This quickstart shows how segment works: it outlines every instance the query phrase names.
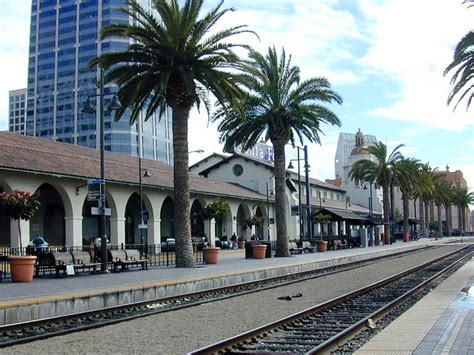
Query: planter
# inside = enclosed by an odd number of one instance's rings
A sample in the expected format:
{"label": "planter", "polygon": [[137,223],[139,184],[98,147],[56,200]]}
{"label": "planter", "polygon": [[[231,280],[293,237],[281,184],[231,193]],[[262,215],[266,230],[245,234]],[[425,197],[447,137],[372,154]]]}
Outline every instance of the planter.
{"label": "planter", "polygon": [[252,244],[253,255],[255,259],[264,259],[265,257],[266,250],[267,246],[265,245],[258,244],[254,244],[253,246]]}
{"label": "planter", "polygon": [[317,244],[317,251],[320,252],[326,252],[327,250],[327,246],[328,242],[326,241],[318,241],[316,242]]}
{"label": "planter", "polygon": [[238,248],[240,249],[244,249],[245,247],[246,241],[244,240],[239,240],[238,243]]}
{"label": "planter", "polygon": [[202,249],[203,253],[203,259],[206,263],[207,264],[217,264],[218,261],[220,248],[218,247],[207,247],[209,248],[204,248]]}
{"label": "planter", "polygon": [[33,281],[34,267],[37,257],[35,256],[9,256],[8,258],[9,264],[10,262],[12,281],[15,282],[29,282]]}

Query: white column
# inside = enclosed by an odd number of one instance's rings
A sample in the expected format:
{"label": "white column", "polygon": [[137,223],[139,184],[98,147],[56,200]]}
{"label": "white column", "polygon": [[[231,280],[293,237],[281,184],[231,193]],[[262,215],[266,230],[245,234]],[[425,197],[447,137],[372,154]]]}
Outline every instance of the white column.
{"label": "white column", "polygon": [[[24,248],[28,245],[30,238],[30,221],[20,220],[21,236],[23,248]],[[19,239],[18,237],[19,233],[18,228],[18,221],[16,220],[11,219],[10,225],[11,235],[11,247],[16,248],[20,247]]]}
{"label": "white column", "polygon": [[71,217],[65,217],[65,225],[66,241],[66,245],[71,246],[82,246],[82,224],[83,216],[73,216]]}
{"label": "white column", "polygon": [[121,217],[117,218],[110,218],[110,230],[111,236],[109,237],[112,245],[120,245],[121,243],[125,243],[125,223],[126,219],[124,217]]}
{"label": "white column", "polygon": [[161,219],[157,218],[159,219],[150,219],[148,222],[148,244],[160,244],[161,240]]}
{"label": "white column", "polygon": [[210,224],[208,233],[209,239],[210,237],[211,246],[215,246],[216,235],[215,230],[215,223],[216,225],[215,219],[212,219],[209,224]]}

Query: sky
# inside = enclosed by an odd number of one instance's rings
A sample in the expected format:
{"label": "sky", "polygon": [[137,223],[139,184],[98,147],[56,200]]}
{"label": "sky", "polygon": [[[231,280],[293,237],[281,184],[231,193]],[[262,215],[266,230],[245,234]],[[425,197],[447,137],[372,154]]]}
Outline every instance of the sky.
{"label": "sky", "polygon": [[[328,105],[340,118],[341,126],[322,125],[321,145],[309,144],[310,176],[321,180],[334,178],[334,160],[339,133],[356,133],[359,128],[363,133],[373,135],[388,146],[389,152],[400,144],[405,144],[400,150],[405,156],[415,158],[443,171],[448,164],[450,171],[461,170],[470,188],[474,190],[474,120],[471,112],[467,111],[464,103],[460,104],[455,112],[446,102],[450,89],[450,76],[443,77],[444,68],[452,61],[453,49],[460,39],[472,29],[473,8],[469,9],[459,0],[288,0],[225,0],[223,8],[236,8],[224,16],[219,23],[220,28],[244,24],[257,33],[259,37],[244,35],[234,40],[248,44],[265,53],[270,45],[279,49],[284,48],[292,57],[292,64],[300,67],[302,79],[322,76],[328,79],[335,91],[341,95],[344,101],[342,105]],[[0,131],[8,128],[8,91],[26,87],[30,9],[31,0],[0,0]],[[190,155],[191,163],[215,152],[221,153],[222,149],[215,124],[209,123],[206,113],[194,110],[190,116],[189,137],[189,150],[205,150],[203,154],[194,153]],[[286,153],[288,160],[296,157],[296,151],[289,146]],[[204,2],[207,10],[219,1],[209,0]]]}

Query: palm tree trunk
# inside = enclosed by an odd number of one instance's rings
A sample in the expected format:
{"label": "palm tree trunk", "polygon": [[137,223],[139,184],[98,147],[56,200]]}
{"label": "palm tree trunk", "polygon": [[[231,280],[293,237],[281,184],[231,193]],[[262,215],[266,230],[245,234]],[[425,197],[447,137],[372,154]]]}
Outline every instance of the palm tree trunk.
{"label": "palm tree trunk", "polygon": [[446,207],[446,214],[447,232],[447,236],[449,237],[451,236],[452,222],[451,224],[452,218],[452,212],[451,205],[450,205]]}
{"label": "palm tree trunk", "polygon": [[287,208],[286,189],[286,185],[285,181],[286,177],[285,154],[284,144],[279,144],[272,141],[274,149],[274,162],[275,184],[275,214],[277,238],[276,245],[276,257],[285,257],[290,256],[288,246]]}
{"label": "palm tree trunk", "polygon": [[174,225],[176,245],[176,267],[191,268],[195,267],[192,248],[190,214],[190,198],[188,160],[188,122],[190,107],[178,107],[172,109],[173,115],[173,120],[172,124],[173,134],[174,166]]}
{"label": "palm tree trunk", "polygon": [[426,200],[424,202],[425,221],[425,230],[428,231],[429,229],[429,221],[430,223],[429,214],[429,202],[430,201]]}
{"label": "palm tree trunk", "polygon": [[403,213],[403,229],[404,237],[408,232],[409,234],[409,200],[405,193],[402,195]]}
{"label": "palm tree trunk", "polygon": [[384,244],[390,244],[390,228],[389,224],[390,220],[390,208],[389,191],[389,187],[388,185],[384,185],[382,186],[383,196],[383,204],[384,226]]}
{"label": "palm tree trunk", "polygon": [[442,225],[441,210],[441,205],[436,204],[437,208],[437,217],[439,225],[438,226],[438,231],[440,234],[441,237],[443,235],[442,231],[443,231]]}

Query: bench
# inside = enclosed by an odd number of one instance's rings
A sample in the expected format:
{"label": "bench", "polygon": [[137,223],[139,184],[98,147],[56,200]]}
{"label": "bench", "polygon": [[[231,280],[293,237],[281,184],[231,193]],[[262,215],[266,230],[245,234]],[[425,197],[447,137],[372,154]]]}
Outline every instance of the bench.
{"label": "bench", "polygon": [[94,273],[96,271],[97,263],[90,263],[90,255],[86,252],[89,262],[85,263],[75,263],[72,252],[53,252],[52,254],[53,264],[56,271],[56,277],[59,277],[60,272],[62,271],[65,277],[67,273],[67,268],[70,264],[76,272],[80,270],[85,271],[83,270],[89,269],[87,270],[93,269]]}
{"label": "bench", "polygon": [[92,262],[90,253],[89,252],[83,251],[79,251],[75,252],[71,252],[71,253],[73,257],[74,264],[77,268],[81,267],[84,269],[88,268],[93,270],[93,273],[96,273],[97,269],[97,267],[101,267],[101,263],[93,262]]}
{"label": "bench", "polygon": [[303,241],[302,248],[304,253],[311,253],[315,252],[317,248],[316,247],[312,245],[310,241]]}
{"label": "bench", "polygon": [[303,248],[298,247],[297,243],[295,242],[291,242],[291,240],[288,244],[288,247],[290,254],[302,254],[303,250]]}
{"label": "bench", "polygon": [[126,250],[109,250],[109,257],[112,264],[114,272],[121,271],[128,269],[128,266],[141,266],[143,270],[148,269],[148,260],[144,259],[141,259],[140,252],[135,249],[130,249]]}

